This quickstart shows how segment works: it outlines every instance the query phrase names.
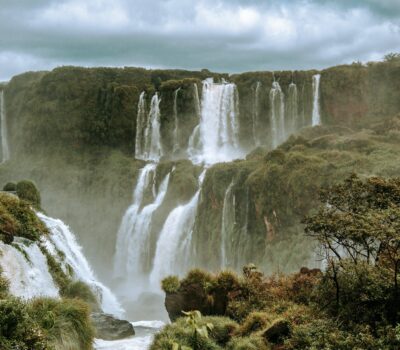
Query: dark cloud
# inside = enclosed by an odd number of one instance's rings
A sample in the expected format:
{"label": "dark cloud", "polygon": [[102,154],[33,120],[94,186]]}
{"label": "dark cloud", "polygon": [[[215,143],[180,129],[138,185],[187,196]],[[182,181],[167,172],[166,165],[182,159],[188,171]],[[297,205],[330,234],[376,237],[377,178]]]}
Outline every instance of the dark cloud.
{"label": "dark cloud", "polygon": [[358,60],[380,59],[387,52],[400,50],[399,22],[400,18],[400,0],[340,0],[336,1],[318,0],[281,1],[233,0],[204,0],[195,2],[178,0],[3,0],[0,10],[0,80],[8,79],[13,75],[27,70],[50,69],[58,65],[71,64],[90,66],[102,65],[115,66],[130,65],[152,67],[171,67],[194,69],[206,68],[228,72],[268,69],[297,69],[318,68]]}

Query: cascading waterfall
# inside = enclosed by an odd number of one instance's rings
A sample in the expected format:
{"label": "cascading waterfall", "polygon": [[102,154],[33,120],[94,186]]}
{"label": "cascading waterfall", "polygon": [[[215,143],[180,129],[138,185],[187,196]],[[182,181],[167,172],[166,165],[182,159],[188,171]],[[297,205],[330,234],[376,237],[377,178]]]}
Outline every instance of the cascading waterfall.
{"label": "cascading waterfall", "polygon": [[230,238],[233,233],[234,228],[235,224],[235,197],[233,192],[234,182],[232,181],[228,187],[225,193],[223,205],[222,215],[221,236],[221,267],[225,268],[231,265],[230,253],[232,252]]}
{"label": "cascading waterfall", "polygon": [[180,275],[187,271],[190,265],[189,259],[192,235],[202,183],[205,176],[205,169],[199,177],[199,189],[188,203],[179,206],[172,210],[165,222],[157,242],[156,253],[154,258],[153,269],[150,275],[150,282],[157,289],[161,280],[172,272]]}
{"label": "cascading waterfall", "polygon": [[289,85],[288,94],[287,105],[286,120],[286,124],[287,136],[296,131],[298,127],[298,93],[296,84],[293,82]]}
{"label": "cascading waterfall", "polygon": [[274,80],[269,95],[271,112],[270,117],[271,128],[272,140],[272,145],[274,148],[284,141],[286,133],[285,132],[285,103],[284,101],[285,97],[283,92],[278,82]]}
{"label": "cascading waterfall", "polygon": [[129,232],[123,233],[129,236],[128,244],[126,248],[127,252],[126,256],[122,257],[125,261],[125,265],[126,277],[132,282],[136,282],[139,280],[144,280],[145,268],[148,261],[152,260],[150,254],[150,244],[151,222],[154,211],[161,205],[166,194],[168,186],[170,174],[167,174],[160,185],[157,195],[155,197],[154,202],[146,206],[138,213],[137,213],[133,219],[133,225],[129,228]]}
{"label": "cascading waterfall", "polygon": [[10,293],[16,296],[28,299],[42,296],[55,298],[59,298],[59,290],[50,272],[46,256],[42,250],[44,248],[49,252],[60,265],[64,272],[72,277],[73,279],[83,281],[90,287],[97,297],[103,311],[119,317],[123,317],[124,311],[111,291],[100,282],[96,278],[81,250],[74,235],[64,223],[60,220],[51,218],[41,213],[37,213],[38,217],[42,220],[49,230],[50,234],[46,236],[42,236],[40,242],[35,242],[22,238],[16,237],[12,245],[5,244],[0,241],[0,264],[3,275],[10,281]]}
{"label": "cascading waterfall", "polygon": [[194,96],[195,106],[196,115],[199,119],[200,121],[201,113],[201,108],[199,96],[198,87],[196,83],[194,83],[193,86],[193,92]]}
{"label": "cascading waterfall", "polygon": [[179,140],[179,127],[178,112],[177,101],[179,92],[182,88],[179,88],[174,91],[173,111],[174,122],[173,141],[173,152],[174,152],[178,151],[180,147]]}
{"label": "cascading waterfall", "polygon": [[319,74],[315,74],[312,79],[313,97],[312,121],[312,126],[320,125],[321,124],[320,111],[320,79],[321,75]]}
{"label": "cascading waterfall", "polygon": [[[97,297],[104,312],[112,314],[118,317],[124,316],[124,311],[113,293],[97,279],[82,251],[74,235],[67,225],[60,220],[49,217],[41,213],[37,213],[38,217],[45,223],[51,234],[46,238],[42,239],[44,245],[49,252],[61,265],[66,273],[68,270],[68,266],[72,268],[75,279],[83,281],[90,287]],[[65,257],[63,259],[58,252],[62,252]]]}
{"label": "cascading waterfall", "polygon": [[253,135],[254,143],[255,146],[259,146],[261,143],[261,141],[259,137],[259,103],[260,95],[261,83],[257,82],[255,87],[254,94],[254,102],[252,119],[253,125],[252,131]]}
{"label": "cascading waterfall", "polygon": [[161,143],[160,126],[160,100],[157,93],[155,93],[151,100],[150,108],[147,125],[145,132],[145,159],[147,160],[158,161],[162,155],[163,152]]}
{"label": "cascading waterfall", "polygon": [[2,269],[4,277],[8,279],[10,283],[10,291],[13,295],[27,299],[38,297],[48,297],[59,298],[59,290],[54,281],[49,271],[46,258],[41,251],[37,244],[33,242],[24,239],[16,238],[12,246],[0,242],[0,265]]}
{"label": "cascading waterfall", "polygon": [[203,83],[203,91],[202,96],[200,126],[201,151],[197,157],[191,158],[195,163],[204,162],[210,164],[218,162],[227,161],[244,156],[243,152],[240,148],[238,139],[239,133],[239,125],[238,92],[235,84],[223,82],[221,83],[214,83],[213,78],[208,78]]}
{"label": "cascading waterfall", "polygon": [[117,236],[114,265],[114,276],[122,278],[126,276],[131,268],[128,259],[130,259],[131,252],[129,251],[130,243],[133,237],[138,219],[146,188],[148,187],[153,178],[156,168],[156,164],[150,163],[141,169],[133,195],[133,202],[129,208],[126,211],[123,217]]}
{"label": "cascading waterfall", "polygon": [[135,158],[140,159],[144,159],[145,133],[147,121],[146,100],[146,95],[144,91],[140,94],[138,106],[136,125],[135,149]]}
{"label": "cascading waterfall", "polygon": [[2,157],[1,162],[3,163],[9,160],[10,156],[8,143],[7,122],[6,116],[5,101],[4,96],[4,92],[3,89],[0,93],[0,117],[1,139]]}

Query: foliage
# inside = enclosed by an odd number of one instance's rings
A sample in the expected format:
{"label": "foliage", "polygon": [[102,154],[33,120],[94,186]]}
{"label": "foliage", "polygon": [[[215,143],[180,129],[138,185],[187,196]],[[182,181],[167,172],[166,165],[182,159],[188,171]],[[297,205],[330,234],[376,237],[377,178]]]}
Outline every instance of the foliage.
{"label": "foliage", "polygon": [[91,311],[100,311],[100,308],[98,300],[89,286],[85,283],[81,281],[76,281],[68,283],[62,291],[62,297],[72,299],[77,299],[82,301],[86,303],[91,307]]}
{"label": "foliage", "polygon": [[26,303],[15,298],[10,297],[10,298],[0,300],[0,347],[5,350],[21,349],[22,350],[47,350],[47,345],[46,336],[36,321],[30,317],[29,309]]}
{"label": "foliage", "polygon": [[19,199],[11,194],[4,193],[0,195],[0,233],[3,235],[12,237],[17,236],[23,237],[35,241],[39,240],[41,235],[49,233],[46,226],[42,223],[33,210],[28,202]]}
{"label": "foliage", "polygon": [[178,291],[180,286],[180,282],[178,277],[176,276],[169,276],[165,278],[164,278],[161,283],[162,285],[162,289],[167,293],[174,293]]}
{"label": "foliage", "polygon": [[91,324],[89,313],[89,309],[86,304],[81,301],[64,299],[60,301],[46,298],[40,298],[32,301],[28,306],[29,314],[34,318],[44,331],[47,340],[50,346],[56,349],[74,349],[91,350],[94,336],[94,331]]}
{"label": "foliage", "polygon": [[[324,204],[317,213],[305,220],[307,234],[317,239],[322,247],[328,264],[321,288],[325,291],[322,296],[330,310],[342,317],[345,321],[364,322],[374,325],[378,322],[389,320],[394,324],[399,320],[400,300],[398,281],[400,262],[400,228],[399,224],[400,212],[400,179],[386,179],[375,177],[369,178],[364,181],[355,175],[351,175],[344,183],[321,190],[320,197]],[[327,290],[334,291],[329,299],[325,299],[328,295]],[[361,312],[354,313],[355,308]]]}
{"label": "foliage", "polygon": [[16,191],[16,184],[13,182],[10,182],[6,183],[3,187],[3,191],[9,191],[13,192]]}
{"label": "foliage", "polygon": [[28,202],[32,204],[36,209],[40,209],[41,203],[41,199],[40,194],[36,186],[32,181],[28,180],[24,180],[19,182],[18,182],[16,186],[16,191],[19,198]]}

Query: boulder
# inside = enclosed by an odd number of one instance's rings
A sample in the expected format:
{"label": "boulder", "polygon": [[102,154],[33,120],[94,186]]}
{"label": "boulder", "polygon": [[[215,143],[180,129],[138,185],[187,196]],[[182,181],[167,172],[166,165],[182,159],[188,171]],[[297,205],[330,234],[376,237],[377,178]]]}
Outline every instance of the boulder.
{"label": "boulder", "polygon": [[91,318],[93,325],[96,330],[96,337],[101,339],[108,340],[116,340],[126,338],[135,335],[134,329],[131,323],[125,320],[118,319],[111,315],[102,313],[92,313]]}
{"label": "boulder", "polygon": [[263,332],[263,336],[266,340],[267,342],[275,344],[279,344],[279,343],[283,342],[284,338],[288,337],[289,336],[291,331],[289,322],[286,320],[281,319],[274,322]]}

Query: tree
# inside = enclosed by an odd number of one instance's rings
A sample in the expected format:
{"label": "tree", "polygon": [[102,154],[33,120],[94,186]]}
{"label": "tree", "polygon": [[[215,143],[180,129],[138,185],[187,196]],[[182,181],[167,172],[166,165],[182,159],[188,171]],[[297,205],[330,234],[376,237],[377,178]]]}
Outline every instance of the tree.
{"label": "tree", "polygon": [[400,302],[398,279],[400,264],[400,178],[388,179],[372,177],[364,181],[354,174],[342,183],[320,191],[320,199],[323,204],[316,214],[305,219],[306,229],[306,234],[316,239],[321,246],[327,266],[326,279],[335,291],[334,295],[335,309],[339,314],[351,302],[352,308],[363,306],[367,314],[378,311],[374,307],[383,307],[382,318],[387,318],[394,324],[398,321]]}

